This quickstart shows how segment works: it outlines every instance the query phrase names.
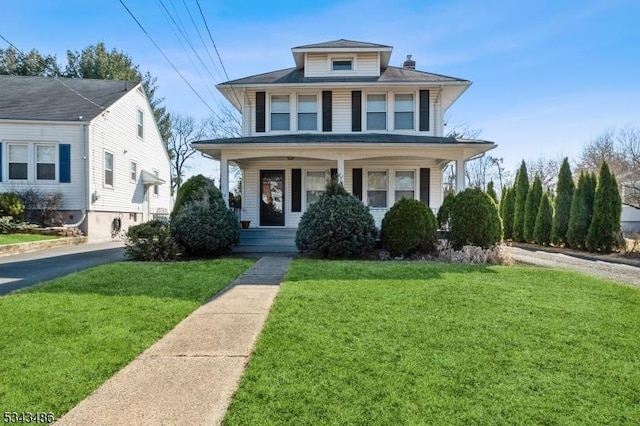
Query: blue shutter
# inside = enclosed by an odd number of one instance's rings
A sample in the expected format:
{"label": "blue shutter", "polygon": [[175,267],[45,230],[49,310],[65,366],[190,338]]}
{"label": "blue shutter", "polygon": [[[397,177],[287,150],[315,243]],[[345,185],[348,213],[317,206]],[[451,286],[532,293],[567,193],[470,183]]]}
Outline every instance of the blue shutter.
{"label": "blue shutter", "polygon": [[2,143],[0,143],[0,182],[2,182],[2,163],[3,165],[2,156]]}
{"label": "blue shutter", "polygon": [[60,170],[60,174],[59,183],[71,183],[71,159],[70,144],[60,144],[59,147]]}

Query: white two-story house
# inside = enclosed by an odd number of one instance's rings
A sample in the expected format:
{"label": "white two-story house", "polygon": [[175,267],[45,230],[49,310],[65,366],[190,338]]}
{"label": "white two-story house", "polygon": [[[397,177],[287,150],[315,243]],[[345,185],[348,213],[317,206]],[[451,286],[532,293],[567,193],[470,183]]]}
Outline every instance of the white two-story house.
{"label": "white two-story house", "polygon": [[0,192],[33,190],[41,194],[62,193],[60,211],[64,223],[78,226],[88,237],[90,241],[103,241],[120,237],[129,226],[143,222],[160,213],[167,214],[171,208],[170,181],[170,161],[157,127],[153,112],[143,88],[139,82],[14,76],[0,76]]}
{"label": "white two-story house", "polygon": [[[220,161],[222,194],[228,194],[228,163],[236,163],[242,169],[242,219],[251,221],[251,227],[282,227],[295,228],[306,209],[319,198],[328,179],[334,176],[341,180],[348,191],[369,206],[378,226],[388,209],[403,196],[420,200],[435,210],[443,200],[442,177],[444,167],[455,161],[458,170],[463,170],[464,162],[496,147],[492,142],[444,137],[444,113],[470,85],[471,81],[416,70],[414,61],[408,56],[402,67],[389,66],[392,47],[378,44],[341,40],[292,48],[294,67],[225,82],[216,87],[241,112],[243,119],[242,137],[201,141],[194,144],[196,148]],[[464,188],[464,173],[457,173],[457,190]]]}

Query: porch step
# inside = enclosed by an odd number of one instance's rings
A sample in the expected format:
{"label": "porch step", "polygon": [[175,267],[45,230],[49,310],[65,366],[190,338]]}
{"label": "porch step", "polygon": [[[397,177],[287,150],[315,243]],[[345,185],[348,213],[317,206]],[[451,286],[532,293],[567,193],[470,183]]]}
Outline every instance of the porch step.
{"label": "porch step", "polygon": [[297,253],[298,251],[295,245],[295,241],[296,229],[282,228],[255,228],[249,229],[241,230],[239,244],[232,249],[233,253]]}

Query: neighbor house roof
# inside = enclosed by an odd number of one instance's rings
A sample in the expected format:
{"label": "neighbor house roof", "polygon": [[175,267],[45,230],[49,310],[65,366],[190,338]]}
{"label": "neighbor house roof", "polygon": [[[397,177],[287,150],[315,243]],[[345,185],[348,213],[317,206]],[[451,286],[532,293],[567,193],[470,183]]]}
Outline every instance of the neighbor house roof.
{"label": "neighbor house roof", "polygon": [[51,121],[89,121],[96,117],[124,95],[139,85],[137,81],[124,81],[20,76],[0,76],[0,119]]}
{"label": "neighbor house roof", "polygon": [[221,138],[194,142],[194,145],[216,145],[239,144],[251,144],[255,143],[264,144],[303,144],[344,143],[393,143],[440,144],[465,144],[494,145],[494,142],[482,140],[475,140],[447,137],[443,137],[416,135],[410,135],[386,133],[364,133],[297,133],[248,137],[230,138]]}
{"label": "neighbor house roof", "polygon": [[391,48],[391,46],[366,42],[353,41],[353,40],[340,39],[338,40],[312,44],[294,47],[293,49],[331,49],[335,48],[342,49],[375,48],[373,49],[386,48]]}
{"label": "neighbor house roof", "polygon": [[252,76],[222,83],[217,86],[221,88],[231,86],[254,85],[286,84],[333,83],[443,83],[471,83],[467,80],[437,74],[397,67],[389,66],[378,76],[312,77],[304,77],[304,71],[294,67]]}

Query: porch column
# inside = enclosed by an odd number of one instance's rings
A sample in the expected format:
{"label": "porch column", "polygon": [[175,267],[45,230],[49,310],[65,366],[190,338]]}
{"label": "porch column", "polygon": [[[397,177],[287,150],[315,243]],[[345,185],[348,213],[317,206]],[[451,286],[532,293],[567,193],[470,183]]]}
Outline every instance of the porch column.
{"label": "porch column", "polygon": [[342,184],[344,185],[344,178],[345,174],[344,165],[344,159],[341,158],[337,160],[337,167],[338,181]]}
{"label": "porch column", "polygon": [[220,190],[225,201],[225,204],[228,208],[229,204],[229,183],[228,164],[228,160],[222,152],[220,162]]}
{"label": "porch column", "polygon": [[458,193],[464,191],[465,187],[464,162],[465,163],[464,159],[458,159],[460,160],[456,160],[456,193]]}

